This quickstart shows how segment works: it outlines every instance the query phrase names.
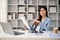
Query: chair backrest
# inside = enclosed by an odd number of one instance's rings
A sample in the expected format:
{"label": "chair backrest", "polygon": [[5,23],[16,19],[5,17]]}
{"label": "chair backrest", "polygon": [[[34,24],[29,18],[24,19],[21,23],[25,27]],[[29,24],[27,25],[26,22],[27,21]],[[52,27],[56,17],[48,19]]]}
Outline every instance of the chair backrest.
{"label": "chair backrest", "polygon": [[1,25],[4,32],[9,34],[14,35],[14,33],[10,24],[8,23],[0,22]]}

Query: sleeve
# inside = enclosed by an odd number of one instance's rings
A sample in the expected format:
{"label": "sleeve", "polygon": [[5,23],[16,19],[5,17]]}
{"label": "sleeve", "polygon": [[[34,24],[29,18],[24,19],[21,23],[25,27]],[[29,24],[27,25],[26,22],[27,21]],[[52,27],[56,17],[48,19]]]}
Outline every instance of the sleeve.
{"label": "sleeve", "polygon": [[47,31],[51,31],[51,19],[49,18],[46,22],[45,20],[45,24],[42,24],[41,30],[43,31],[43,30]]}
{"label": "sleeve", "polygon": [[51,19],[49,19],[47,23],[48,24],[43,25],[45,26],[45,30],[47,31],[51,31]]}

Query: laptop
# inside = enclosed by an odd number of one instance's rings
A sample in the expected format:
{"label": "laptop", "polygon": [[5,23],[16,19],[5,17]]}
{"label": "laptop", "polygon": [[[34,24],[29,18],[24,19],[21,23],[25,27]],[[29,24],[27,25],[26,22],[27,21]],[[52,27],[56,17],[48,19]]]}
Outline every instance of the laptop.
{"label": "laptop", "polygon": [[4,32],[11,35],[20,35],[25,33],[21,32],[13,31],[12,26],[8,23],[0,22],[1,25]]}

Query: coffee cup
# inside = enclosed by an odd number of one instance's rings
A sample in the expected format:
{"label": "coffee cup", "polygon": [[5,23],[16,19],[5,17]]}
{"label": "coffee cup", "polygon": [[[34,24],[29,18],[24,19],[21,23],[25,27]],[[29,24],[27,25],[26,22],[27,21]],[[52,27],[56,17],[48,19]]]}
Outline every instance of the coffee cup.
{"label": "coffee cup", "polygon": [[58,34],[58,28],[56,26],[54,29],[53,27],[53,32],[57,34]]}

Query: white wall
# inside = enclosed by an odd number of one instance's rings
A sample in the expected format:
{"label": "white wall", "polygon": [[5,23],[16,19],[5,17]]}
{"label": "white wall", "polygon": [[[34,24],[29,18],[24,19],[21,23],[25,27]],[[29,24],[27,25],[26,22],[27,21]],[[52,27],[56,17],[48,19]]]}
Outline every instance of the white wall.
{"label": "white wall", "polygon": [[0,0],[0,22],[7,22],[7,0]]}

